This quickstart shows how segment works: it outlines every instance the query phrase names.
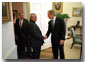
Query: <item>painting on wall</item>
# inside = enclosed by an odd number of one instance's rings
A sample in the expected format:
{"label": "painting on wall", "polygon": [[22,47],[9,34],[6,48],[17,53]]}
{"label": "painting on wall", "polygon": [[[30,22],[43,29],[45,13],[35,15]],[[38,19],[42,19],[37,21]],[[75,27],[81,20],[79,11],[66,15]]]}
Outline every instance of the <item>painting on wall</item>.
{"label": "painting on wall", "polygon": [[52,5],[53,10],[57,13],[62,13],[63,9],[63,2],[53,2]]}
{"label": "painting on wall", "polygon": [[72,16],[79,17],[83,16],[82,15],[82,8],[73,8]]}
{"label": "painting on wall", "polygon": [[2,2],[2,23],[3,23],[7,22],[11,20],[10,13],[10,3],[8,2]]}

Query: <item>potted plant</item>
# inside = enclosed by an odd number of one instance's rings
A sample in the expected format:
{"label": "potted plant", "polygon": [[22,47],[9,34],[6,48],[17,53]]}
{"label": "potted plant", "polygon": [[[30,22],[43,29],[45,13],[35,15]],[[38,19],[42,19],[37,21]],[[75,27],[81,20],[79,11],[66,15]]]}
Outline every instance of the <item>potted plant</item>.
{"label": "potted plant", "polygon": [[63,18],[66,24],[67,24],[68,17],[69,18],[71,18],[67,15],[69,14],[62,14],[58,13],[57,15],[56,13],[56,17]]}
{"label": "potted plant", "polygon": [[69,14],[62,14],[58,13],[57,15],[56,13],[56,17],[65,18],[71,18],[67,15]]}

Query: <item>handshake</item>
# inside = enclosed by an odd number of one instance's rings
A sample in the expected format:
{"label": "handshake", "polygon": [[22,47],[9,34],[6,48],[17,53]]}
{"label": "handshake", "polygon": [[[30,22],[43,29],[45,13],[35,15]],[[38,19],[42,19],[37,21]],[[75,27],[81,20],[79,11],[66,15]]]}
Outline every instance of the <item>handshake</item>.
{"label": "handshake", "polygon": [[47,36],[43,36],[44,40],[47,39]]}

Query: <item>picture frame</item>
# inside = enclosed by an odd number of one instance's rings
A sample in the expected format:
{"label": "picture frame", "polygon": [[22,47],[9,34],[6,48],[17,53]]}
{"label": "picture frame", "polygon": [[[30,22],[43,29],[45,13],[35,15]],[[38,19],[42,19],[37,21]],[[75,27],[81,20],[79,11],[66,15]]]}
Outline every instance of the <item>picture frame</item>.
{"label": "picture frame", "polygon": [[62,13],[63,11],[63,2],[53,2],[52,5],[52,9],[57,13]]}
{"label": "picture frame", "polygon": [[2,2],[2,23],[8,22],[11,21],[11,18],[10,15],[11,17],[10,12],[10,3],[8,2]]}
{"label": "picture frame", "polygon": [[82,8],[73,8],[72,16],[77,17],[81,17],[82,15]]}

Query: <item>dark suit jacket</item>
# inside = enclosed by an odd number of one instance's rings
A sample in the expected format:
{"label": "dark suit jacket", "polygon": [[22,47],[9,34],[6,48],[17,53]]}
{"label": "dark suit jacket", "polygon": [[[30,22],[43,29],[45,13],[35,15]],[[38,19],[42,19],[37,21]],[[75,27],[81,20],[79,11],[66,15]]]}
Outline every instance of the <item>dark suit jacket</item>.
{"label": "dark suit jacket", "polygon": [[39,28],[36,24],[34,24],[36,23],[31,21],[29,25],[30,33],[29,31],[30,35],[30,40],[32,43],[32,47],[37,47],[43,45],[44,42],[42,34]]}
{"label": "dark suit jacket", "polygon": [[19,45],[24,45],[28,43],[29,44],[30,43],[29,38],[29,30],[28,26],[29,26],[28,20],[24,19],[23,20],[23,24],[21,29],[20,30],[19,23],[19,19],[16,20],[15,29],[16,27],[15,32],[16,37],[17,35],[18,40],[16,40],[16,44]]}
{"label": "dark suit jacket", "polygon": [[52,29],[51,19],[48,24],[48,30],[46,34],[47,36],[48,37],[50,33],[52,33],[51,38],[51,40],[56,41],[60,42],[58,41],[62,40],[66,40],[65,39],[66,28],[65,23],[63,19],[59,18],[56,17],[55,22],[54,29]]}

